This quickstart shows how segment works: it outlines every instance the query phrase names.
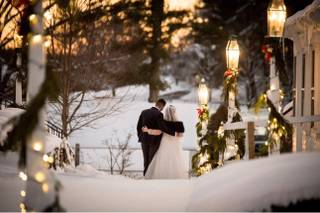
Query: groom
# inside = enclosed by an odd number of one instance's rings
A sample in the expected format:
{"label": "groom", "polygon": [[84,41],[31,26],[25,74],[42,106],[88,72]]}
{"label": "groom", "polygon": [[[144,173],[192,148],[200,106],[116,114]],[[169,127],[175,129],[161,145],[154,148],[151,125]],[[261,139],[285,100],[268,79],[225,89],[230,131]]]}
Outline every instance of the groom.
{"label": "groom", "polygon": [[159,99],[156,103],[154,107],[152,107],[149,109],[144,110],[141,112],[137,126],[137,131],[140,144],[141,143],[142,147],[144,162],[144,176],[147,170],[147,169],[159,147],[162,136],[162,134],[158,136],[150,135],[147,133],[142,131],[142,128],[146,126],[147,127],[151,129],[157,129],[162,131],[173,136],[175,136],[175,132],[166,127],[166,126],[163,119],[163,115],[161,112],[165,106],[167,102],[163,99]]}

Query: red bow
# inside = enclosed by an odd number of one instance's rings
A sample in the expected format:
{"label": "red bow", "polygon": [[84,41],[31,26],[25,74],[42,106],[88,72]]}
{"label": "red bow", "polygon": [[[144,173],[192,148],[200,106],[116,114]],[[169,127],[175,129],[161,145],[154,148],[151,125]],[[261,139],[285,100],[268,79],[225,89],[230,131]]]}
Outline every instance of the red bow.
{"label": "red bow", "polygon": [[229,69],[224,73],[224,77],[227,77],[225,78],[232,76],[233,75],[233,71]]}

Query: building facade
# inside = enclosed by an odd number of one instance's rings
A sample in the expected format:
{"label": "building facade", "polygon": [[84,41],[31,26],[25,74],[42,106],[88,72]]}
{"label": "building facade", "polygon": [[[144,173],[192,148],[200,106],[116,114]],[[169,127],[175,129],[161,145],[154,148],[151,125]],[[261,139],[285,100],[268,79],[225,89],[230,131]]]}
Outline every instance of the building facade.
{"label": "building facade", "polygon": [[315,0],[312,4],[288,18],[285,24],[285,37],[291,39],[294,44],[293,75],[293,95],[294,93],[292,120],[294,126],[293,141],[293,151],[297,151],[320,150],[320,67],[320,0]]}

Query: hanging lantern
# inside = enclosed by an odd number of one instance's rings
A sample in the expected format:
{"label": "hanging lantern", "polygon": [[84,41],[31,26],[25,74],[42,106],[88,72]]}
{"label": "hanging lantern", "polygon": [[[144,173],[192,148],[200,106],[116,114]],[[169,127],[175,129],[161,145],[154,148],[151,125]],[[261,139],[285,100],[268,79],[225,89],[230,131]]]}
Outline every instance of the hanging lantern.
{"label": "hanging lantern", "polygon": [[208,104],[209,94],[208,89],[205,83],[205,81],[203,78],[200,84],[199,83],[198,92],[199,104],[202,105],[204,105]]}
{"label": "hanging lantern", "polygon": [[238,43],[235,36],[232,36],[230,40],[228,41],[226,49],[226,56],[227,68],[233,70],[237,70],[238,68],[240,52]]}
{"label": "hanging lantern", "polygon": [[284,0],[271,0],[270,4],[269,4],[267,13],[268,29],[268,36],[271,37],[281,37],[283,36],[284,24],[286,20],[286,7],[283,1]]}

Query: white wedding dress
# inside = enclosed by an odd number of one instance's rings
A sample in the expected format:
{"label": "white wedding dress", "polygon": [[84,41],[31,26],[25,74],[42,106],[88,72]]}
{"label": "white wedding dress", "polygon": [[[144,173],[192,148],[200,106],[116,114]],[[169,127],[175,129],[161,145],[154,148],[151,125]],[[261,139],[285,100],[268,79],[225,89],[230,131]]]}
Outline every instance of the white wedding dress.
{"label": "white wedding dress", "polygon": [[158,150],[148,167],[145,177],[147,179],[181,179],[188,178],[188,172],[187,167],[183,159],[182,151],[182,147],[180,138],[169,135],[164,133]]}
{"label": "white wedding dress", "polygon": [[159,148],[157,152],[154,156],[149,166],[145,175],[145,179],[184,179],[188,178],[188,169],[186,163],[183,158],[182,148],[181,137],[177,137],[173,136],[163,133],[162,139]]}

